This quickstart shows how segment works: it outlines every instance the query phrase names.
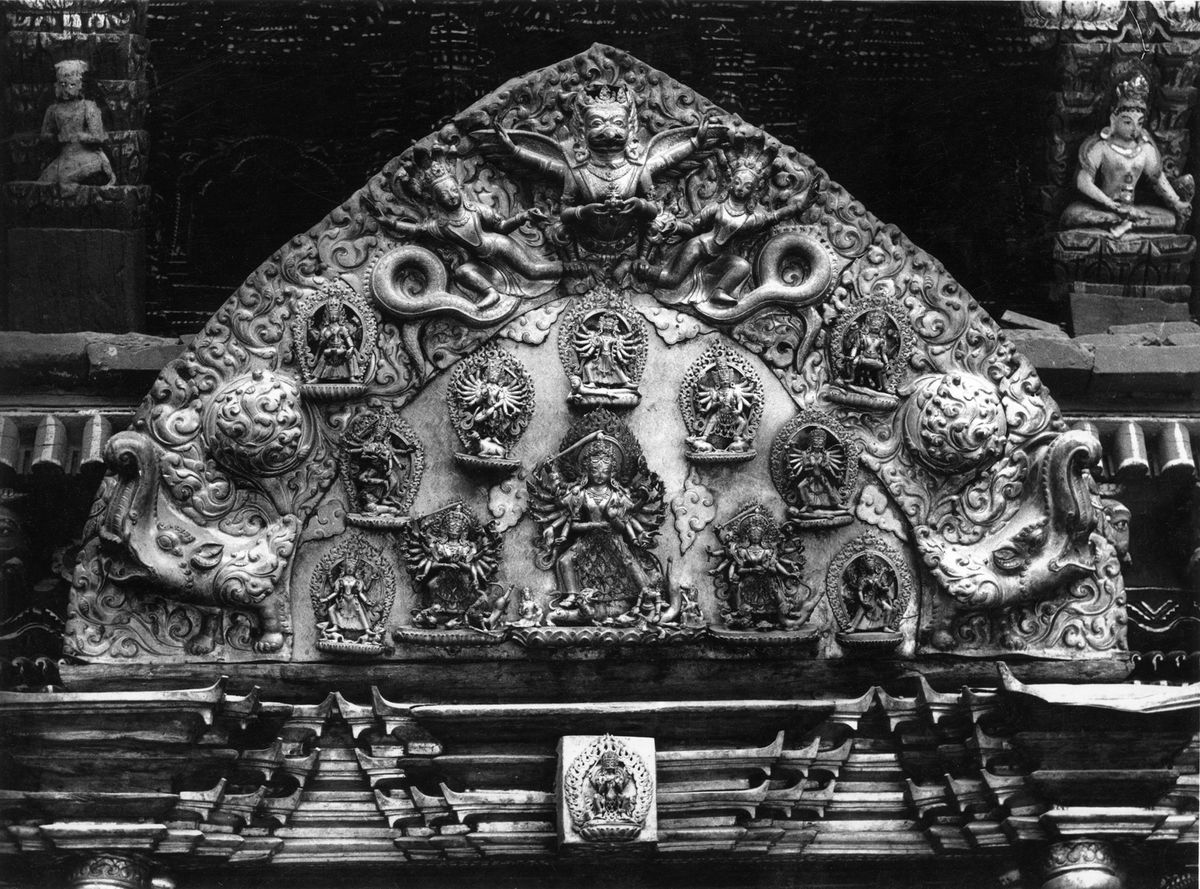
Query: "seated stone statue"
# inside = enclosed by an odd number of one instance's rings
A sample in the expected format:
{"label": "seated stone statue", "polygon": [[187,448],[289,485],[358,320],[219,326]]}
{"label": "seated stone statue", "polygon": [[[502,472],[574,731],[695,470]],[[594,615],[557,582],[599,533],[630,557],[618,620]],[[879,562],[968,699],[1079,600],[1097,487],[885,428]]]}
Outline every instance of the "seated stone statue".
{"label": "seated stone statue", "polygon": [[58,156],[43,170],[38,182],[64,185],[87,184],[114,185],[117,179],[101,146],[106,140],[100,109],[95,102],[83,98],[83,76],[87,70],[86,62],[72,59],[58,62],[55,66],[56,72],[55,94],[58,100],[46,110],[41,136],[45,139],[56,139],[61,147]]}
{"label": "seated stone statue", "polygon": [[[1079,171],[1074,184],[1085,199],[1073,201],[1064,212],[1059,223],[1062,229],[1084,229],[1107,228],[1112,236],[1120,238],[1132,231],[1159,232],[1181,231],[1190,216],[1190,204],[1177,193],[1165,175],[1160,152],[1145,127],[1150,86],[1144,75],[1136,73],[1117,86],[1109,126],[1084,140],[1079,151]],[[1136,203],[1135,188],[1143,177],[1170,208]],[[1185,177],[1190,187],[1192,177]]]}

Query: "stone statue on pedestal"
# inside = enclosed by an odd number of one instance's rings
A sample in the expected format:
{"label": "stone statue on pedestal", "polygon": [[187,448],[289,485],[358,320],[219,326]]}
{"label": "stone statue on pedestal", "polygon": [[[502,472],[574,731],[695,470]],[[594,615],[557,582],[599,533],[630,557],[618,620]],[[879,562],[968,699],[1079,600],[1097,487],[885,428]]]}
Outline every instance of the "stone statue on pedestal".
{"label": "stone statue on pedestal", "polygon": [[[1133,231],[1158,232],[1181,231],[1191,215],[1192,178],[1183,176],[1179,185],[1188,193],[1186,198],[1180,196],[1167,178],[1159,149],[1146,129],[1150,86],[1145,76],[1139,72],[1118,84],[1108,126],[1084,140],[1079,149],[1079,170],[1074,184],[1084,199],[1074,201],[1064,211],[1060,224],[1063,229],[1106,228],[1112,237],[1121,238]],[[1135,188],[1144,179],[1167,207],[1136,202]]]}
{"label": "stone statue on pedestal", "polygon": [[64,185],[113,185],[117,182],[110,161],[101,147],[107,138],[98,104],[83,98],[83,77],[88,68],[86,62],[76,59],[59,61],[55,66],[56,74],[55,94],[58,100],[47,109],[41,134],[44,139],[55,139],[60,145],[59,155],[43,170],[38,182]]}

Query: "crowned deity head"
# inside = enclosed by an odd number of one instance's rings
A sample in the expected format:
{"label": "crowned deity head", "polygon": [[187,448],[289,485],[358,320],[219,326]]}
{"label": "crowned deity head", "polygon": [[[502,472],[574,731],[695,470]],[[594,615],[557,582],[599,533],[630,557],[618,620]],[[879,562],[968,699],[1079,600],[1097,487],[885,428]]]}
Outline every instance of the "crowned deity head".
{"label": "crowned deity head", "polygon": [[620,470],[622,462],[622,455],[619,443],[613,437],[602,434],[583,448],[580,458],[580,466],[588,484],[599,485],[608,485]]}
{"label": "crowned deity head", "polygon": [[468,523],[465,515],[459,509],[454,509],[447,514],[443,525],[447,539],[453,541],[462,540],[468,531]]}
{"label": "crowned deity head", "polygon": [[865,320],[865,324],[867,331],[874,334],[878,334],[884,331],[887,321],[887,317],[885,313],[881,311],[875,310],[867,313]]}
{"label": "crowned deity head", "polygon": [[713,378],[717,388],[727,388],[733,385],[734,381],[734,373],[723,355],[718,354],[713,365]]}
{"label": "crowned deity head", "polygon": [[582,126],[584,140],[590,151],[602,156],[610,156],[623,152],[636,155],[636,139],[631,132],[636,116],[634,101],[625,85],[597,83],[586,87],[577,97],[577,113]]}
{"label": "crowned deity head", "polygon": [[56,97],[60,100],[67,101],[81,98],[83,93],[83,78],[88,69],[87,63],[78,59],[69,59],[55,63],[56,78],[55,91]]}
{"label": "crowned deity head", "polygon": [[1119,83],[1115,89],[1109,125],[1104,134],[1109,137],[1115,136],[1124,141],[1144,141],[1147,137],[1144,127],[1149,105],[1150,83],[1142,72],[1138,71]]}
{"label": "crowned deity head", "polygon": [[497,384],[501,382],[503,378],[505,368],[501,360],[497,357],[493,356],[488,359],[484,367],[483,374],[484,381],[490,384]]}
{"label": "crowned deity head", "polygon": [[746,540],[752,545],[758,545],[763,542],[766,532],[766,527],[764,521],[754,518],[747,523],[746,532]]}

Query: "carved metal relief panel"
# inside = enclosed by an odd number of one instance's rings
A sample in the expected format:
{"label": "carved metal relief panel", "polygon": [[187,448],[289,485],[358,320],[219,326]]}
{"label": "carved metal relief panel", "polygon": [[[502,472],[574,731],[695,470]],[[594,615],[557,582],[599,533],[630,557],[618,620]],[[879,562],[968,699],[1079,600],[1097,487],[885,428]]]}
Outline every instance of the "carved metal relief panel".
{"label": "carved metal relief panel", "polygon": [[451,420],[462,443],[462,450],[455,452],[455,460],[468,471],[508,474],[521,464],[510,456],[510,451],[527,427],[534,411],[534,384],[529,372],[509,353],[495,347],[489,347],[478,351],[458,364],[451,375],[447,400]]}
{"label": "carved metal relief panel", "polygon": [[639,386],[646,362],[648,337],[644,321],[617,292],[603,288],[575,302],[560,326],[558,337],[559,354],[570,381],[569,404],[585,408],[596,407],[631,408],[640,402]]}
{"label": "carved metal relief panel", "polygon": [[387,624],[391,615],[396,585],[396,578],[382,551],[358,532],[346,538],[320,560],[312,578],[310,591],[318,635],[316,646],[319,651],[348,657],[372,657],[384,653]]}
{"label": "carved metal relief panel", "polygon": [[825,584],[826,595],[838,626],[837,641],[845,650],[874,653],[886,653],[898,647],[903,641],[900,625],[915,594],[913,579],[902,555],[876,535],[868,532],[847,543],[829,563]]}
{"label": "carved metal relief panel", "polygon": [[377,336],[377,321],[374,313],[366,302],[351,286],[341,281],[333,281],[318,291],[309,293],[299,299],[297,316],[293,324],[293,340],[301,373],[301,391],[306,397],[318,400],[344,400],[363,393],[366,382],[374,373]]}
{"label": "carved metal relief panel", "polygon": [[[130,429],[109,440],[107,477],[84,536],[66,635],[70,654],[107,660],[311,658],[333,645],[378,646],[383,575],[372,579],[371,558],[321,561],[360,532],[406,564],[412,581],[382,632],[403,658],[411,645],[504,644],[488,656],[516,656],[520,645],[681,644],[708,658],[731,646],[813,641],[794,653],[840,656],[870,633],[902,633],[904,652],[926,649],[983,655],[1019,648],[1040,656],[1105,655],[1123,645],[1123,600],[1117,555],[1104,541],[1089,472],[1099,445],[1086,434],[1067,431],[1030,365],[935,260],[868,212],[810,159],[623,52],[602,45],[505,85],[402,153],[310,232],[296,237],[250,276],[183,355],[165,369]],[[291,616],[314,607],[320,628],[311,644],[292,640]],[[898,541],[857,555],[846,549],[867,524]],[[917,620],[890,623],[918,581]],[[836,645],[821,634],[833,621],[849,643]]]}
{"label": "carved metal relief panel", "polygon": [[750,363],[727,346],[719,344],[712,347],[690,367],[680,388],[679,403],[689,435],[686,441],[688,460],[698,464],[737,463],[753,459],[757,453],[752,444],[762,416],[763,384]]}
{"label": "carved metal relief panel", "polygon": [[377,409],[365,407],[358,410],[349,421],[341,443],[341,456],[343,480],[350,500],[349,523],[365,527],[397,528],[406,524],[408,512],[416,495],[424,469],[424,450],[411,424],[389,408]]}
{"label": "carved metal relief panel", "polygon": [[657,840],[655,752],[654,738],[642,737],[617,737],[608,734],[601,736],[564,736],[559,742],[558,811],[560,844],[567,845],[593,843],[600,844],[652,843]]}

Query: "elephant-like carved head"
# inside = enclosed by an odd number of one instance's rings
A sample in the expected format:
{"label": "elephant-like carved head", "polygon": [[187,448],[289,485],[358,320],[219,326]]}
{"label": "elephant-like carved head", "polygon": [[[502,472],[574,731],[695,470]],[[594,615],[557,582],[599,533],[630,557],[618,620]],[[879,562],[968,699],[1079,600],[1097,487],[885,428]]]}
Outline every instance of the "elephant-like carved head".
{"label": "elephant-like carved head", "polygon": [[925,562],[944,590],[957,601],[972,608],[997,608],[1054,594],[1067,584],[1097,570],[1096,540],[1101,519],[1089,468],[1100,458],[1100,443],[1089,432],[1075,430],[1044,434],[1029,441],[1024,449],[1029,462],[1017,508],[1002,522],[984,529],[984,536],[962,543],[925,524],[916,528],[916,539]]}
{"label": "elephant-like carved head", "polygon": [[[244,527],[223,523],[219,514],[203,515],[187,497],[189,485],[204,484],[202,471],[189,476],[178,471],[179,455],[162,447],[144,431],[132,430],[115,434],[106,445],[106,459],[111,472],[106,501],[98,518],[101,563],[105,582],[128,585],[178,601],[203,606],[246,609],[258,613],[261,631],[254,648],[264,653],[279,650],[284,642],[280,608],[288,565],[296,544],[300,521],[293,515],[245,523]],[[305,431],[295,392],[275,378],[260,374],[242,378],[215,398],[209,420],[208,452],[228,469],[254,469],[264,476],[282,471],[303,460],[312,434]],[[206,616],[207,625],[186,645],[191,654],[211,652],[215,642],[211,616]],[[167,478],[164,467],[175,467]],[[279,422],[262,423],[264,416]]]}

